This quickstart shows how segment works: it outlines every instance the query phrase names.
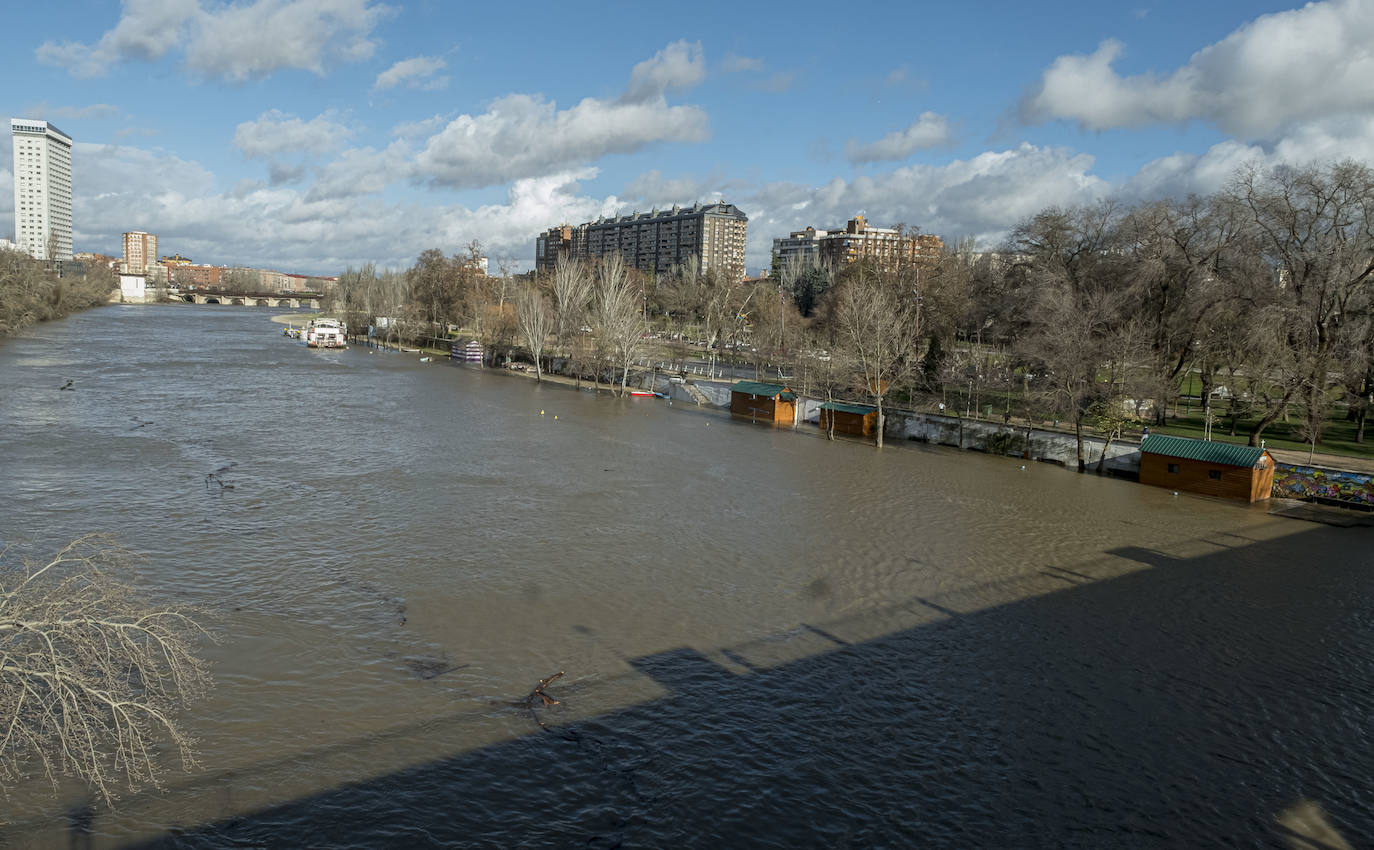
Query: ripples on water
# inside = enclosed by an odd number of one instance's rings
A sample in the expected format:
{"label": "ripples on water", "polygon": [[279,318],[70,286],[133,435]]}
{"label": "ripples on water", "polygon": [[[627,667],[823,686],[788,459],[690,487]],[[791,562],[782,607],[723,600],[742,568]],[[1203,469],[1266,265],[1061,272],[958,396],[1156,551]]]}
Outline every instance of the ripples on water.
{"label": "ripples on water", "polygon": [[[621,400],[393,354],[305,351],[257,311],[149,307],[100,309],[0,345],[0,539],[44,548],[89,530],[112,530],[148,556],[141,577],[152,594],[215,608],[222,642],[209,648],[219,687],[187,720],[201,740],[205,771],[94,819],[96,843],[112,847],[190,826],[172,845],[383,846],[1191,846],[1280,842],[1279,811],[1312,799],[1353,839],[1371,830],[1369,533],[1304,525],[1247,508],[991,457],[908,444],[885,450],[741,424],[677,401]],[[42,788],[20,788],[9,803],[24,825],[5,837],[34,846],[66,846],[61,809]],[[511,703],[558,669],[560,706],[540,711],[552,732]]]}

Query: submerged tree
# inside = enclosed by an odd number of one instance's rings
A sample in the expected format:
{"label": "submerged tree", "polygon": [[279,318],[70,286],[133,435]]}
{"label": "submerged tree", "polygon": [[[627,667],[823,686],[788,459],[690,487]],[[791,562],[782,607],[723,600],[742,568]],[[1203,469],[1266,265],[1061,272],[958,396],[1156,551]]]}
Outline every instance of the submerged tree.
{"label": "submerged tree", "polygon": [[555,325],[555,316],[546,296],[534,285],[526,285],[517,296],[517,318],[521,335],[534,360],[536,380],[542,382],[542,364],[543,354],[548,335]]}
{"label": "submerged tree", "polygon": [[0,782],[8,786],[20,778],[42,772],[55,784],[60,776],[78,776],[108,803],[122,785],[156,784],[162,768],[159,748],[164,740],[174,745],[186,770],[193,766],[192,740],[178,722],[177,711],[204,694],[211,681],[206,664],[196,653],[196,644],[208,635],[187,611],[151,604],[118,576],[130,559],[130,552],[97,535],[73,540],[44,563],[0,561],[0,757]]}
{"label": "submerged tree", "polygon": [[920,319],[913,269],[872,272],[861,269],[840,287],[833,311],[833,319],[840,350],[855,363],[862,376],[865,390],[877,408],[876,446],[883,447],[885,419],[884,405],[887,395],[896,383],[909,375],[917,363]]}
{"label": "submerged tree", "polygon": [[640,305],[639,290],[619,253],[605,255],[598,266],[591,311],[592,323],[599,345],[606,354],[614,358],[615,369],[620,373],[620,395],[626,393],[630,367],[643,346],[646,328]]}

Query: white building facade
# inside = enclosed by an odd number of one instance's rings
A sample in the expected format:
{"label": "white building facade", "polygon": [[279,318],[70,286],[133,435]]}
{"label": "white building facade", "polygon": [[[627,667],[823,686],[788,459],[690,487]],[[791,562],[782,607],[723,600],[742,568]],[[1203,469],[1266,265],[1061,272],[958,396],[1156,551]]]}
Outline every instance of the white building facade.
{"label": "white building facade", "polygon": [[73,140],[46,120],[11,119],[13,153],[15,240],[17,247],[36,259],[66,261],[72,260],[73,241],[71,153]]}

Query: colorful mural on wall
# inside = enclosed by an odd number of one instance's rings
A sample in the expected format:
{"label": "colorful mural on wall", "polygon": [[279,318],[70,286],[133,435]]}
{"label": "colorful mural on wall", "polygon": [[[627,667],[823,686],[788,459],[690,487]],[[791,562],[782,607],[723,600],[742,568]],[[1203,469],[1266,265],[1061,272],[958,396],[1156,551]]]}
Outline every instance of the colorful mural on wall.
{"label": "colorful mural on wall", "polygon": [[1276,463],[1273,490],[1273,496],[1287,498],[1332,500],[1374,507],[1374,475]]}

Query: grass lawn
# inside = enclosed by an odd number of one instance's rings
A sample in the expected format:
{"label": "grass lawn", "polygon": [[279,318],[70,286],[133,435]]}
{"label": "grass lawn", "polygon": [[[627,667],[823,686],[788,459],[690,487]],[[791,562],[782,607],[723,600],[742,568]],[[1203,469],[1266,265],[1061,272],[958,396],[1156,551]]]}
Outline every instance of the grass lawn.
{"label": "grass lawn", "polygon": [[[1354,442],[1355,426],[1343,418],[1332,418],[1327,420],[1323,439],[1316,444],[1316,452],[1365,458],[1374,458],[1374,428],[1366,428],[1366,443]],[[1269,447],[1297,451],[1308,451],[1312,446],[1296,435],[1302,424],[1294,419],[1287,423],[1278,421],[1269,426],[1261,436]],[[1152,432],[1202,438],[1204,431],[1202,411],[1196,408],[1193,415],[1180,414],[1177,418],[1170,418],[1166,427],[1152,428]],[[1246,444],[1254,420],[1241,419],[1235,437],[1229,435],[1229,419],[1224,426],[1214,421],[1212,435],[1213,441]]]}

